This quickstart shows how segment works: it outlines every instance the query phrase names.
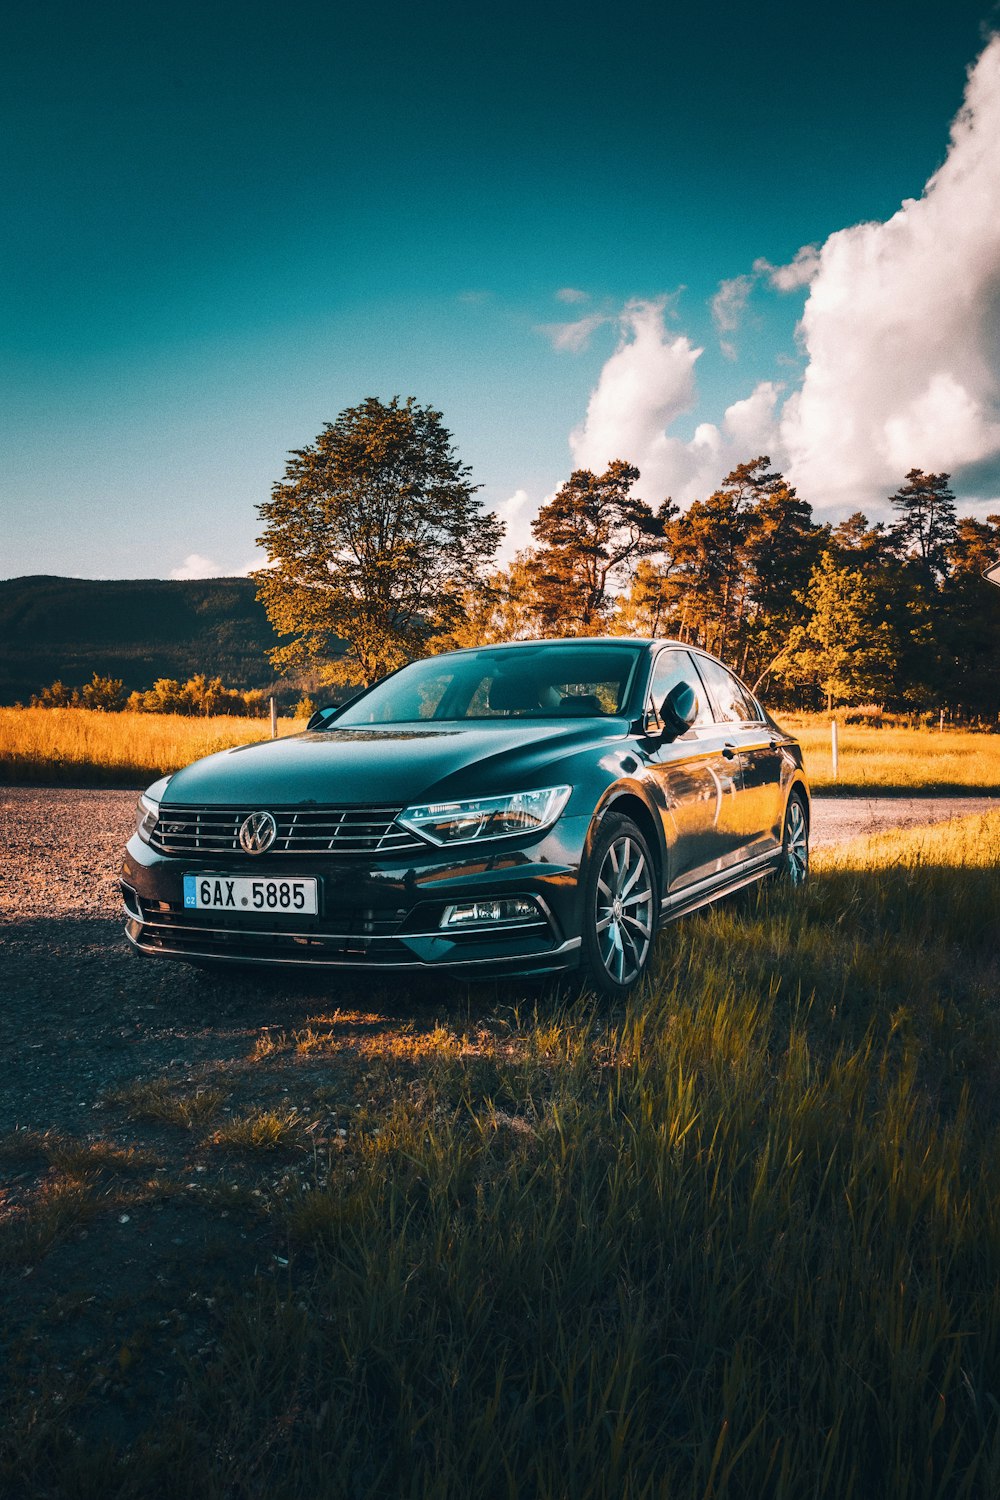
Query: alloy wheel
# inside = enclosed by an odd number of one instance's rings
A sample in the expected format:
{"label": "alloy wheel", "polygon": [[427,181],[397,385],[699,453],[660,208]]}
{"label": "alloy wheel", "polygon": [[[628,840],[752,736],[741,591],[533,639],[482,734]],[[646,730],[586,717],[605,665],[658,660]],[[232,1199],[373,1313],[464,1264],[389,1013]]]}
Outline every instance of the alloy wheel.
{"label": "alloy wheel", "polygon": [[634,838],[624,833],[612,841],[607,850],[597,879],[596,896],[595,931],[600,959],[609,977],[619,985],[629,985],[640,975],[648,956],[653,934],[653,884],[643,850]]}
{"label": "alloy wheel", "polygon": [[809,860],[808,831],[806,817],[801,801],[794,795],[789,803],[786,816],[784,847],[786,872],[791,884],[797,886],[804,883],[808,875]]}

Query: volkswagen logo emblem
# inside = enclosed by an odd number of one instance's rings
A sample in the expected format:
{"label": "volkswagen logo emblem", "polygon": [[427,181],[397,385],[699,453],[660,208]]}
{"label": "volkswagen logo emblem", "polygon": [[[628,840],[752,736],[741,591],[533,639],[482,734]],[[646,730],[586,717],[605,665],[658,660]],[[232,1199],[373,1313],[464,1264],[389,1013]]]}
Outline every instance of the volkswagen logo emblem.
{"label": "volkswagen logo emblem", "polygon": [[266,811],[259,811],[251,814],[244,820],[239,829],[239,843],[243,850],[249,854],[260,854],[270,848],[277,835],[277,825],[271,813]]}

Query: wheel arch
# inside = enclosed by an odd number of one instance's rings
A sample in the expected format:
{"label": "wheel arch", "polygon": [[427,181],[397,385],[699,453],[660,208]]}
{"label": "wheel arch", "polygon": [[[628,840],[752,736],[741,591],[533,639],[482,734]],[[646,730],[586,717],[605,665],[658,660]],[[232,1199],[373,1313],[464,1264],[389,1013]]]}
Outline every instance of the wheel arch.
{"label": "wheel arch", "polygon": [[787,813],[788,805],[793,795],[798,794],[803,804],[805,813],[807,830],[811,830],[811,794],[809,786],[804,775],[800,771],[790,781],[784,801],[782,813],[782,827]]}
{"label": "wheel arch", "polygon": [[589,859],[596,831],[609,813],[629,817],[645,836],[653,859],[660,898],[662,900],[666,888],[667,856],[662,824],[659,818],[646,800],[635,787],[627,785],[612,788],[598,808],[592,823],[587,842],[587,855]]}

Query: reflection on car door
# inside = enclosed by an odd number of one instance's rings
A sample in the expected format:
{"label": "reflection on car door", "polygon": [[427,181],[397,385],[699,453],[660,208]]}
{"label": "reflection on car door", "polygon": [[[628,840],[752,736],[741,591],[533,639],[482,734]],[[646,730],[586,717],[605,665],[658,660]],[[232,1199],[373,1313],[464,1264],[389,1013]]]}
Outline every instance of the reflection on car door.
{"label": "reflection on car door", "polygon": [[714,713],[689,651],[670,646],[659,653],[654,663],[650,692],[650,707],[657,720],[664,700],[674,686],[683,680],[694,688],[699,700],[699,712],[691,729],[670,743],[657,738],[647,754],[657,793],[668,853],[668,893],[672,894],[719,871],[736,858],[732,829],[735,799],[739,786],[739,753],[727,746],[725,728],[714,723]]}
{"label": "reflection on car door", "polygon": [[775,849],[781,840],[782,800],[781,780],[782,758],[776,734],[766,722],[756,702],[735,676],[717,662],[698,653],[695,660],[713,698],[716,713],[725,727],[728,739],[738,752],[741,772],[741,786],[734,811],[734,833],[738,841],[741,858],[748,858]]}

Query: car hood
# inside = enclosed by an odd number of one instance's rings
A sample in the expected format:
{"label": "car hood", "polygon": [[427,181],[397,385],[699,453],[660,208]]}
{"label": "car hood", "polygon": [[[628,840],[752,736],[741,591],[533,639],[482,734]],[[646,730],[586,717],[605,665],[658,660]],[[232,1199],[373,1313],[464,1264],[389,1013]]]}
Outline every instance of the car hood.
{"label": "car hood", "polygon": [[557,784],[568,777],[567,758],[623,735],[628,727],[621,719],[591,719],[584,721],[542,720],[471,725],[449,724],[330,729],[229,749],[196,762],[172,776],[162,799],[165,805],[284,807],[317,805],[402,807],[419,801],[491,795]]}

